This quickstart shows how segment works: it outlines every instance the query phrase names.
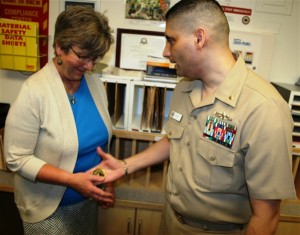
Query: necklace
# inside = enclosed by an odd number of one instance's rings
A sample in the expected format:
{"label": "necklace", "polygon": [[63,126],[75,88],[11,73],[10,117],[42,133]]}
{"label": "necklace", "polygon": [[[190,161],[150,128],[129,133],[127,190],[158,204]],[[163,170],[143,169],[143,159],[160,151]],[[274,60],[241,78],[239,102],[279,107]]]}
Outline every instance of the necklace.
{"label": "necklace", "polygon": [[73,105],[77,102],[76,101],[73,90],[74,90],[74,87],[72,83],[70,81],[69,83],[72,87],[69,91],[69,89],[67,85],[65,83],[65,87],[67,91],[67,95],[69,100],[72,105]]}
{"label": "necklace", "polygon": [[76,100],[73,94],[67,94],[68,96],[68,98],[71,104],[74,105],[76,102]]}

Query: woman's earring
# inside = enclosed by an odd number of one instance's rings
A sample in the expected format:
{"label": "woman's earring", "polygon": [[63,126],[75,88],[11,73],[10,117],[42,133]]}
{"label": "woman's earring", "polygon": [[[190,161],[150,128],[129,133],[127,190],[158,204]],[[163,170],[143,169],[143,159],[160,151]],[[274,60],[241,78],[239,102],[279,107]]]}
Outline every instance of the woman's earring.
{"label": "woman's earring", "polygon": [[59,56],[57,60],[57,64],[60,65],[64,64],[63,63],[61,59],[61,56]]}

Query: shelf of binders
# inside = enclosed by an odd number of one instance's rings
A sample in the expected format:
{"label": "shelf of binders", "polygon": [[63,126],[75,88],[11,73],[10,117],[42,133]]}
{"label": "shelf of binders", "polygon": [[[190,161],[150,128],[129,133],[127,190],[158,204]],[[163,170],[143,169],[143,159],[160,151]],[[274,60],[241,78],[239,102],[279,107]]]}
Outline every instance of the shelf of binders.
{"label": "shelf of binders", "polygon": [[164,124],[165,124],[168,116],[170,103],[173,91],[176,85],[177,84],[142,81],[133,81],[131,87],[130,93],[129,110],[129,119],[128,130],[133,131],[140,131],[152,133],[163,133]]}

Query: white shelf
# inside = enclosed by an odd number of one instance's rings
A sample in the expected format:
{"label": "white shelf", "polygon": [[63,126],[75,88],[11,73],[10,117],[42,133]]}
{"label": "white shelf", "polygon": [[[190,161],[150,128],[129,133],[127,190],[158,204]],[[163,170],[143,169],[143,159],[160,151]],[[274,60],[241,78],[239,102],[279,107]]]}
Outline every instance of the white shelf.
{"label": "white shelf", "polygon": [[[144,132],[155,133],[159,133],[163,132],[163,129],[168,117],[171,98],[176,84],[132,79],[124,79],[101,77],[100,78],[105,84],[108,97],[110,115],[115,128],[123,130]],[[140,125],[143,121],[141,116],[144,115],[150,119],[150,125],[148,127]],[[154,103],[148,107],[143,107],[150,104],[145,102],[147,98],[154,99]],[[153,87],[155,92],[148,96],[149,89],[153,91]],[[151,111],[153,111],[153,119],[151,122]],[[156,127],[157,122],[159,129],[149,127]],[[154,120],[154,116],[159,119]]]}
{"label": "white shelf", "polygon": [[298,101],[294,101],[290,104],[293,106],[299,106],[300,108],[300,102]]}
{"label": "white shelf", "polygon": [[299,148],[300,148],[300,97],[300,87],[293,84],[275,83],[273,83],[274,86],[286,101],[289,105],[291,109],[291,113],[294,123],[294,127],[292,135],[293,139],[293,143],[294,147]]}
{"label": "white shelf", "polygon": [[294,126],[296,127],[300,127],[300,122],[295,122],[294,120]]}
{"label": "white shelf", "polygon": [[300,116],[300,111],[296,110],[291,110],[291,113],[294,115]]}

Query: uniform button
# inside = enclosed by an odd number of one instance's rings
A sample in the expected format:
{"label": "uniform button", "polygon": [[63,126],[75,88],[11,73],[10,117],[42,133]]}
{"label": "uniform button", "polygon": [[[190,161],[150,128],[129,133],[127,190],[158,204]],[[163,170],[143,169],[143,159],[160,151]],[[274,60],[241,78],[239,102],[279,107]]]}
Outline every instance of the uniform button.
{"label": "uniform button", "polygon": [[188,140],[186,144],[188,146],[190,146],[190,142]]}
{"label": "uniform button", "polygon": [[229,96],[229,99],[232,100],[233,100],[234,97],[233,96]]}
{"label": "uniform button", "polygon": [[197,115],[195,115],[192,117],[196,120],[197,119]]}
{"label": "uniform button", "polygon": [[216,159],[216,158],[213,154],[210,158],[211,161],[215,161]]}
{"label": "uniform button", "polygon": [[179,167],[179,171],[182,172],[183,170],[183,168],[181,167]]}
{"label": "uniform button", "polygon": [[204,224],[203,226],[203,230],[206,230],[204,231],[208,230],[208,226]]}
{"label": "uniform button", "polygon": [[170,137],[172,135],[172,131],[169,131],[168,134]]}

